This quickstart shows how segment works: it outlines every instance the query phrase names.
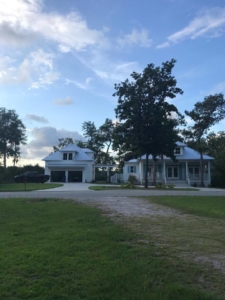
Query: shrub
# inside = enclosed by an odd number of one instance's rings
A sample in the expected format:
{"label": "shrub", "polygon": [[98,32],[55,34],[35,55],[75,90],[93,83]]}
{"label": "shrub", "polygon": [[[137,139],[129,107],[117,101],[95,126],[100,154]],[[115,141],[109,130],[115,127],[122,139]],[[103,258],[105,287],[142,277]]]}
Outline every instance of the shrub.
{"label": "shrub", "polygon": [[121,185],[122,188],[128,188],[135,189],[138,187],[130,182],[128,182],[126,183]]}
{"label": "shrub", "polygon": [[166,185],[166,187],[170,189],[174,189],[175,185],[171,184],[170,185]]}
{"label": "shrub", "polygon": [[135,184],[137,183],[137,180],[135,176],[133,175],[129,175],[128,182],[134,185]]}

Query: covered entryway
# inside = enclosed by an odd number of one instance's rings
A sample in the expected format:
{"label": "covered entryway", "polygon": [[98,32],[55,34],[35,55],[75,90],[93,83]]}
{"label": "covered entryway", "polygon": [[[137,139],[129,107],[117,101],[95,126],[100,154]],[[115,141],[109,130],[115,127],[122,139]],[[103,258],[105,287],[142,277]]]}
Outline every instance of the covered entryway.
{"label": "covered entryway", "polygon": [[68,182],[82,182],[82,173],[84,172],[80,171],[68,171]]}
{"label": "covered entryway", "polygon": [[167,178],[170,179],[178,179],[178,166],[167,166]]}

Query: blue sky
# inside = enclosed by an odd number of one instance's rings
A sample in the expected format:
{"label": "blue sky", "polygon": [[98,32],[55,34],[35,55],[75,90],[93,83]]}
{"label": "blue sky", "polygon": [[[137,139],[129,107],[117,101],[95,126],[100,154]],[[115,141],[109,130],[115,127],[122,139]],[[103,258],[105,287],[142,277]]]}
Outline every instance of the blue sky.
{"label": "blue sky", "polygon": [[[116,98],[111,96],[114,92],[114,84],[125,80],[133,71],[140,72],[150,63],[157,65],[173,58],[178,60],[173,72],[179,86],[185,93],[172,101],[182,113],[186,110],[191,110],[197,101],[202,101],[206,95],[225,92],[225,6],[224,0],[152,0],[116,0],[112,1],[102,0],[66,0],[62,1],[50,0],[1,0],[0,17],[0,106],[9,109],[15,109],[27,127],[28,143],[26,147],[22,147],[22,158],[19,164],[30,163],[44,164],[40,160],[52,151],[52,146],[57,144],[58,138],[63,137],[82,138],[82,122],[93,121],[97,127],[103,124],[106,118],[115,119]],[[214,128],[214,131],[224,130],[225,121],[223,121]]]}

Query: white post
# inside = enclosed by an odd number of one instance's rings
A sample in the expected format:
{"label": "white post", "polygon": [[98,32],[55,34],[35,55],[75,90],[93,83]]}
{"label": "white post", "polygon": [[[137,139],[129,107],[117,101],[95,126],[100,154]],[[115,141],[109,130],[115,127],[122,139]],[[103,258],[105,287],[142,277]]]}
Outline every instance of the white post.
{"label": "white post", "polygon": [[186,160],[186,179],[187,181],[188,171],[188,162]]}
{"label": "white post", "polygon": [[68,170],[66,170],[65,173],[65,183],[68,182]]}

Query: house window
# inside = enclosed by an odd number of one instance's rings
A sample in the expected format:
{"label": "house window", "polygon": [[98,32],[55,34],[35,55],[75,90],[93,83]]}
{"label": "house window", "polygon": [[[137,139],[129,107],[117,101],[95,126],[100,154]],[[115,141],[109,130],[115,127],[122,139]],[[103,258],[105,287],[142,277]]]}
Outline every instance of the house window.
{"label": "house window", "polygon": [[67,160],[67,153],[63,153],[63,160]]}
{"label": "house window", "polygon": [[128,173],[136,173],[136,166],[128,166]]}
{"label": "house window", "polygon": [[181,154],[180,148],[178,147],[176,147],[175,150],[175,154]]}
{"label": "house window", "polygon": [[73,155],[71,154],[73,153],[69,153],[69,160],[72,160]]}

